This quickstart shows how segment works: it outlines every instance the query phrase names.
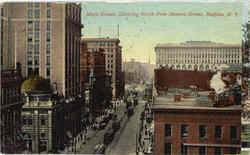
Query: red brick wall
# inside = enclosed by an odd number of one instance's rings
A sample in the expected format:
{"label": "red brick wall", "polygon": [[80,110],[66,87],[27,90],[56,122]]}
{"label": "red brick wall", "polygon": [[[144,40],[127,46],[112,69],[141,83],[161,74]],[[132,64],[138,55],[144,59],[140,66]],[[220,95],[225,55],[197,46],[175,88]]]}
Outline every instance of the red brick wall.
{"label": "red brick wall", "polygon": [[[201,110],[172,110],[174,111],[169,110],[164,112],[154,112],[155,133],[155,137],[154,154],[164,154],[164,146],[165,142],[172,143],[172,154],[181,154],[181,143],[210,144],[236,144],[240,145],[240,134],[241,118],[240,111],[226,111],[228,112]],[[207,128],[207,140],[200,141],[199,136],[199,125],[205,125]],[[214,136],[215,132],[215,125],[222,125],[222,141],[217,141]],[[231,141],[230,136],[230,126],[232,125],[237,126],[237,141]],[[181,124],[188,124],[188,137],[185,141],[181,137]],[[172,128],[172,136],[168,138],[165,137],[165,124],[171,124]],[[198,153],[198,147],[190,147],[189,145],[188,150],[191,153]],[[214,148],[211,147],[207,148],[208,153],[214,152]],[[223,153],[225,153],[229,150],[224,148]]]}
{"label": "red brick wall", "polygon": [[[155,69],[155,85],[156,89],[161,90],[167,90],[167,88],[190,88],[190,85],[196,85],[201,90],[210,90],[210,81],[213,76],[216,73],[214,72],[210,72],[190,71],[170,70],[168,69]],[[231,81],[226,85],[230,84],[235,83],[236,78],[236,74],[239,74],[237,73],[222,73],[222,77],[229,75],[231,79]]]}

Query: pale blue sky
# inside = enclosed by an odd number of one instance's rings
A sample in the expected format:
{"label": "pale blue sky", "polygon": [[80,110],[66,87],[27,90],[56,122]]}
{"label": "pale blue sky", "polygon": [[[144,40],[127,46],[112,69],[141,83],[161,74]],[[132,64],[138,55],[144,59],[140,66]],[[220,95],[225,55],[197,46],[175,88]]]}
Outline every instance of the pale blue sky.
{"label": "pale blue sky", "polygon": [[[82,5],[82,21],[84,25],[83,33],[83,37],[99,37],[99,27],[101,27],[101,37],[113,37],[117,38],[117,26],[119,23],[119,30],[121,45],[123,48],[123,60],[129,60],[134,57],[136,60],[146,62],[150,56],[151,61],[155,62],[155,57],[154,48],[157,43],[175,43],[184,42],[190,40],[206,40],[223,43],[237,44],[241,44],[241,28],[243,12],[243,3],[239,2],[233,3],[179,3],[161,2],[155,3],[151,2],[125,3],[84,2]],[[191,12],[196,13],[203,13],[203,16],[148,16],[146,17],[139,14],[143,12],[151,12],[155,13],[160,12],[168,13],[172,12],[177,13],[187,13]],[[138,13],[139,17],[130,16],[86,16],[87,11],[89,13],[114,13],[117,15],[121,12],[132,13]],[[206,15],[207,12],[214,13],[225,13],[224,17],[218,16],[212,17]],[[228,12],[232,12],[232,16],[226,16]],[[238,16],[235,16],[234,12],[238,12]]]}

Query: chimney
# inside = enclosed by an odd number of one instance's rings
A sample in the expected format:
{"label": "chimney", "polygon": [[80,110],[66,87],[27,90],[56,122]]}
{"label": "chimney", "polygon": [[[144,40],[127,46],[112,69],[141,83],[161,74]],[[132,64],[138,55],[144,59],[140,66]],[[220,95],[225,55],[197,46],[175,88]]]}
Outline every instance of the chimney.
{"label": "chimney", "polygon": [[174,102],[180,102],[181,100],[181,95],[179,94],[175,94],[174,97]]}

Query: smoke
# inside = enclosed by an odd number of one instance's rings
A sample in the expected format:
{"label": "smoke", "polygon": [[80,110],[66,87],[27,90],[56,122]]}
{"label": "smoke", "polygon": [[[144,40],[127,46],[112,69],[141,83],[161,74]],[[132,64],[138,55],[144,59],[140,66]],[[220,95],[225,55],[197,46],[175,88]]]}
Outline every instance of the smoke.
{"label": "smoke", "polygon": [[221,78],[221,73],[219,70],[212,78],[210,82],[210,87],[214,89],[216,93],[216,94],[220,94],[220,93],[224,92],[225,88],[225,85],[222,79]]}

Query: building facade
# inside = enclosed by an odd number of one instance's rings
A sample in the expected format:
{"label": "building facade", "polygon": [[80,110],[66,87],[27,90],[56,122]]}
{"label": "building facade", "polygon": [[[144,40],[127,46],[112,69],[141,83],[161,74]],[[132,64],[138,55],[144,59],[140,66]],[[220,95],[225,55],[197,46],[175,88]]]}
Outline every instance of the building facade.
{"label": "building facade", "polygon": [[81,28],[83,27],[81,23],[81,8],[79,4],[71,3],[3,3],[1,8],[3,17],[1,18],[4,22],[3,30],[3,56],[10,65],[14,64],[19,61],[22,65],[22,74],[24,78],[33,75],[38,75],[51,80],[51,83],[56,83],[58,91],[66,97],[74,96],[78,94],[80,90],[80,48]]}
{"label": "building facade", "polygon": [[30,3],[1,3],[1,21],[5,21],[1,25],[1,36],[4,42],[2,43],[1,50],[3,54],[3,67],[15,66],[16,61],[22,63],[22,76],[26,78],[33,76],[39,76],[49,80],[55,91],[63,97],[67,103],[64,107],[67,111],[65,111],[65,120],[69,125],[65,126],[64,132],[68,132],[73,136],[77,135],[80,129],[81,119],[80,117],[82,112],[79,110],[83,104],[84,100],[80,99],[82,94],[81,90],[80,75],[80,53],[81,31],[83,27],[81,23],[81,5],[76,3]]}
{"label": "building facade", "polygon": [[89,52],[96,52],[101,48],[105,50],[106,60],[105,59],[106,69],[106,73],[111,76],[112,88],[112,93],[114,98],[118,97],[122,95],[121,93],[124,88],[124,86],[121,81],[122,75],[122,47],[119,45],[120,41],[119,39],[107,38],[82,38],[83,42],[86,42],[86,47]]}
{"label": "building facade", "polygon": [[109,104],[112,97],[111,80],[111,76],[107,74],[106,73],[106,55],[104,49],[100,48],[96,51],[92,51],[92,52],[88,51],[86,47],[87,43],[83,41],[82,40],[81,51],[81,81],[82,85],[86,84],[86,83],[90,84],[92,98],[92,102],[89,107],[90,107],[90,112],[95,116],[99,115],[104,113],[105,108],[108,107]]}
{"label": "building facade", "polygon": [[16,70],[12,69],[4,69],[6,70],[1,70],[1,104],[0,108],[1,112],[1,118],[0,122],[1,132],[0,131],[1,144],[0,148],[2,153],[21,153],[24,149],[25,146],[22,137],[22,133],[21,129],[22,127],[21,118],[21,114],[23,103],[21,92],[21,86],[23,79],[22,77],[19,69]]}
{"label": "building facade", "polygon": [[197,70],[202,71],[215,70],[222,66],[229,66],[231,70],[241,71],[242,59],[242,54],[241,50],[242,50],[240,45],[233,45],[217,43],[209,41],[186,41],[188,42],[177,44],[157,44],[155,48],[156,56],[156,64],[157,68],[161,67],[165,67],[180,70]]}
{"label": "building facade", "polygon": [[241,149],[241,111],[240,107],[217,108],[213,108],[195,107],[189,106],[187,109],[187,103],[183,103],[181,107],[179,102],[178,106],[174,106],[173,99],[168,104],[172,104],[171,107],[154,104],[153,107],[154,115],[155,133],[154,154],[239,154]]}
{"label": "building facade", "polygon": [[22,85],[22,92],[25,97],[25,103],[22,108],[22,122],[23,126],[22,129],[27,151],[34,153],[48,152],[50,151],[59,149],[59,147],[64,145],[66,140],[64,127],[65,123],[64,118],[64,103],[63,98],[58,96],[57,94],[53,94],[50,88],[51,87],[49,81],[43,79],[39,77],[35,77],[24,81]]}

